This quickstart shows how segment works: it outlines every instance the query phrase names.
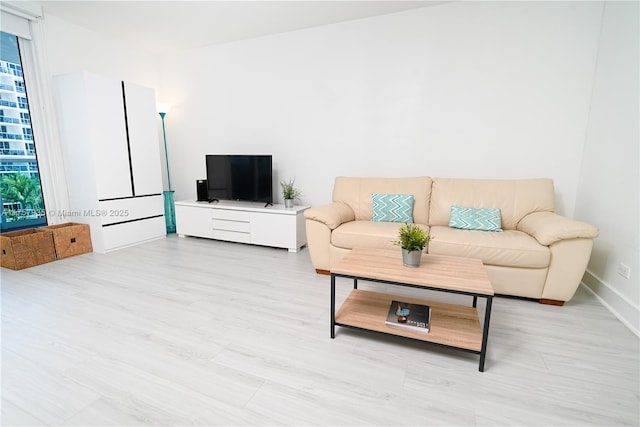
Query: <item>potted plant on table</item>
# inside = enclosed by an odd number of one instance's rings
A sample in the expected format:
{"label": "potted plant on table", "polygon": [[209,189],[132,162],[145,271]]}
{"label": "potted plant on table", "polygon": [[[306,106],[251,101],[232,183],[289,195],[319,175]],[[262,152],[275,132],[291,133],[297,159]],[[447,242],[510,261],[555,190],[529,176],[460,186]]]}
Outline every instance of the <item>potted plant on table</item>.
{"label": "potted plant on table", "polygon": [[280,183],[285,204],[285,208],[290,208],[294,206],[294,200],[299,199],[301,192],[295,188],[294,184],[296,179],[294,178],[287,181],[281,181]]}
{"label": "potted plant on table", "polygon": [[415,224],[403,223],[399,230],[399,240],[395,243],[403,248],[402,249],[403,265],[407,267],[419,267],[423,249],[426,247],[432,238],[429,233]]}

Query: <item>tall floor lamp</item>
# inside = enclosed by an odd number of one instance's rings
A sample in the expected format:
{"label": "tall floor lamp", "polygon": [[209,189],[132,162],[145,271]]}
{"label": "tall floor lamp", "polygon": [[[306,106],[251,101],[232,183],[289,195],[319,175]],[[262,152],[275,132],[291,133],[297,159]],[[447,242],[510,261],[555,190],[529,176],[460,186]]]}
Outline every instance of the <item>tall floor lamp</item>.
{"label": "tall floor lamp", "polygon": [[166,115],[169,110],[169,107],[165,105],[159,105],[159,112],[162,122],[165,156],[167,175],[168,187],[168,191],[163,191],[166,230],[168,234],[175,233],[176,231],[175,207],[174,198],[174,192],[171,185],[170,172],[168,157],[167,144],[165,126],[165,122],[164,120]]}

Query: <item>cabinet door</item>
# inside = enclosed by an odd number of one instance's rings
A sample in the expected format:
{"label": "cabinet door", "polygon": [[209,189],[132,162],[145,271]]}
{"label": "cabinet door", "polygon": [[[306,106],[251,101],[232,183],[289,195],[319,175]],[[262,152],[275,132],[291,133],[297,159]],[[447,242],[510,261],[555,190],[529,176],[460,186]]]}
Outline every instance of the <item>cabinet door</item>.
{"label": "cabinet door", "polygon": [[175,206],[176,224],[176,231],[178,235],[194,236],[198,237],[213,238],[212,220],[212,209],[205,207],[187,206],[176,204]]}
{"label": "cabinet door", "polygon": [[285,215],[257,212],[251,214],[251,244],[271,246],[276,247],[296,249],[296,215]]}
{"label": "cabinet door", "polygon": [[[96,179],[97,195],[99,200],[132,196],[132,186],[125,123],[123,93],[120,82],[96,75],[84,73],[86,93],[86,107],[89,114],[89,127],[90,137],[81,143],[92,144],[93,148],[93,163]],[[71,164],[66,167],[76,167]],[[82,179],[81,175],[76,179]]]}
{"label": "cabinet door", "polygon": [[127,120],[129,136],[129,147],[131,155],[131,167],[134,190],[136,196],[162,193],[161,161],[159,145],[158,125],[157,124],[159,117],[156,112],[155,95],[152,89],[125,82],[124,87],[126,102]]}

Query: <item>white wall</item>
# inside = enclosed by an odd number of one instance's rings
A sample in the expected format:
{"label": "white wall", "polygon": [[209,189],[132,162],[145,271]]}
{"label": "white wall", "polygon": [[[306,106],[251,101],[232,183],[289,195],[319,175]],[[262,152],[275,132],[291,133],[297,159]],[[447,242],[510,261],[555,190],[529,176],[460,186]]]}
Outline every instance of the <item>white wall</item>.
{"label": "white wall", "polygon": [[42,23],[44,30],[48,65],[51,75],[61,74],[80,71],[87,71],[120,80],[126,80],[141,85],[154,88],[158,87],[158,62],[155,56],[116,43],[95,33],[51,15],[46,15]]}
{"label": "white wall", "polygon": [[[591,111],[576,204],[576,215],[599,226],[601,235],[596,239],[585,282],[626,323],[640,335],[639,234],[639,197],[640,193],[639,156],[640,52],[639,4],[635,2],[608,2],[605,7]],[[627,279],[616,273],[619,262],[631,267],[631,278]]]}
{"label": "white wall", "polygon": [[295,177],[307,204],[317,205],[329,202],[335,175],[394,176],[429,175],[436,176],[490,178],[553,177],[558,192],[557,211],[573,216],[593,78],[602,8],[601,2],[458,2],[417,10],[188,51],[163,67],[161,97],[176,105],[166,120],[172,176],[177,199],[195,199],[195,180],[205,177],[204,155],[208,153],[272,153],[279,178]]}

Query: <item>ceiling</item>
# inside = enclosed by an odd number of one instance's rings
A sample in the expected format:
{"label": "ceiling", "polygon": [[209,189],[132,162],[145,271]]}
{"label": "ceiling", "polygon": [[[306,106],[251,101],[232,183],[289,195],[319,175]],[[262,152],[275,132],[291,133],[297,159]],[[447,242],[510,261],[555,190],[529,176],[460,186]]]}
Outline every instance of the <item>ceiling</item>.
{"label": "ceiling", "polygon": [[109,38],[155,54],[166,54],[181,49],[196,48],[214,44],[228,42],[381,15],[440,4],[448,1],[368,1],[364,0],[320,1],[293,0],[285,1],[65,1],[48,1],[41,2],[45,16],[52,15],[79,26],[92,30]]}

